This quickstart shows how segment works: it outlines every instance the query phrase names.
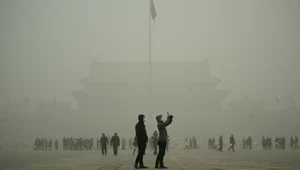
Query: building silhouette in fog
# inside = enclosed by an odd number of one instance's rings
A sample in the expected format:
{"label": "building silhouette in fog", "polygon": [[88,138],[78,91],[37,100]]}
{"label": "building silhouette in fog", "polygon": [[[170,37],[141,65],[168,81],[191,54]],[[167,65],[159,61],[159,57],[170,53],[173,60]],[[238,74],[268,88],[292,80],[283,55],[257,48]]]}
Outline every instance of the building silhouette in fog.
{"label": "building silhouette in fog", "polygon": [[[227,96],[229,92],[224,90],[218,90],[217,87],[221,80],[210,75],[209,60],[202,62],[157,62],[152,63],[152,83],[151,98],[150,100],[149,63],[129,62],[99,62],[93,61],[91,65],[89,77],[80,80],[79,83],[85,87],[81,90],[71,92],[78,102],[78,111],[87,115],[92,115],[96,117],[101,114],[106,118],[110,120],[117,116],[119,118],[131,116],[135,116],[142,112],[155,114],[168,111],[171,113],[183,113],[186,115],[192,115],[204,111],[207,113],[217,113],[222,111],[222,100]],[[104,124],[109,124],[110,122],[105,121]],[[101,120],[97,120],[99,124]]]}

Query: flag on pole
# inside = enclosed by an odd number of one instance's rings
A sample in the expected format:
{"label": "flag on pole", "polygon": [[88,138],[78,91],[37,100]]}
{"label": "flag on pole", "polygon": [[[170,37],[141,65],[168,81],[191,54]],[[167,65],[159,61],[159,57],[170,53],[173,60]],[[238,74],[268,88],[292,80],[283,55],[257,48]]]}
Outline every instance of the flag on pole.
{"label": "flag on pole", "polygon": [[151,17],[155,22],[155,19],[157,15],[154,4],[153,0],[150,0],[150,11]]}

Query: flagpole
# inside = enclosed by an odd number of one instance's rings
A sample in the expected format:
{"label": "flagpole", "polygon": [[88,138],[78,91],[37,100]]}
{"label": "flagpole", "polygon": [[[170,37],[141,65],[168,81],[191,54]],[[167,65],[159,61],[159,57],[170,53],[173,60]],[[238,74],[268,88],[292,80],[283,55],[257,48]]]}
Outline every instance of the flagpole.
{"label": "flagpole", "polygon": [[[152,20],[151,22],[152,17],[151,12],[152,4],[151,0],[149,0],[149,41],[148,43],[149,47],[148,51],[149,55],[149,95],[148,112],[147,116],[150,118],[153,116],[151,116],[153,111],[152,110],[152,53],[151,55],[152,50],[151,45],[152,45],[151,28],[151,24]],[[149,128],[152,129],[152,126],[150,122],[149,123]]]}
{"label": "flagpole", "polygon": [[152,98],[152,58],[151,54],[152,50],[151,46],[152,42],[151,31],[151,1],[148,2],[150,2],[149,5],[149,101],[151,104]]}

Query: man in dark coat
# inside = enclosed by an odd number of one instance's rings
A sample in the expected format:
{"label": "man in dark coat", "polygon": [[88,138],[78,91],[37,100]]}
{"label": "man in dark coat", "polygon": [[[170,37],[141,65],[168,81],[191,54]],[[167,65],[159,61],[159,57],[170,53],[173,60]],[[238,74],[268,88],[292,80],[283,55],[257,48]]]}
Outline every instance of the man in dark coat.
{"label": "man in dark coat", "polygon": [[59,141],[55,140],[55,145],[54,143],[55,147],[55,150],[58,150],[58,142]]}
{"label": "man in dark coat", "polygon": [[296,149],[294,150],[299,149],[298,143],[299,141],[298,142],[298,138],[299,137],[295,136],[294,144],[295,148]]}
{"label": "man in dark coat", "polygon": [[253,141],[250,135],[247,139],[247,142],[246,142],[248,146],[248,150],[249,148],[251,151],[252,147],[252,143]]}
{"label": "man in dark coat", "polygon": [[163,161],[166,149],[168,137],[168,133],[167,132],[166,127],[172,123],[173,117],[171,114],[170,116],[168,112],[167,120],[165,121],[166,122],[162,121],[162,115],[155,116],[158,124],[157,125],[159,132],[158,144],[159,148],[159,152],[157,156],[155,164],[155,168],[168,168],[164,166],[164,162]]}
{"label": "man in dark coat", "polygon": [[111,137],[110,145],[113,146],[113,150],[114,156],[117,156],[118,150],[119,145],[120,147],[120,140],[116,132],[112,138]]}
{"label": "man in dark coat", "polygon": [[107,155],[107,150],[108,138],[106,137],[104,133],[103,132],[101,139],[100,140],[102,152],[102,156],[104,156],[104,154]]}
{"label": "man in dark coat", "polygon": [[285,137],[282,137],[282,147],[284,151],[285,149]]}
{"label": "man in dark coat", "polygon": [[235,141],[233,134],[232,134],[230,138],[230,146],[228,150],[229,152],[231,148],[234,153],[235,151],[234,149]]}
{"label": "man in dark coat", "polygon": [[[145,153],[146,147],[148,140],[148,138],[145,125],[144,122],[145,116],[142,114],[141,113],[138,117],[138,122],[135,127],[136,136],[137,140],[138,150],[139,148],[138,154],[136,158],[135,164],[134,166],[136,169],[141,168],[149,168],[145,166],[144,167],[143,158],[143,157]],[[138,165],[139,163],[139,167]]]}
{"label": "man in dark coat", "polygon": [[222,134],[219,138],[219,146],[218,151],[223,152],[223,138]]}

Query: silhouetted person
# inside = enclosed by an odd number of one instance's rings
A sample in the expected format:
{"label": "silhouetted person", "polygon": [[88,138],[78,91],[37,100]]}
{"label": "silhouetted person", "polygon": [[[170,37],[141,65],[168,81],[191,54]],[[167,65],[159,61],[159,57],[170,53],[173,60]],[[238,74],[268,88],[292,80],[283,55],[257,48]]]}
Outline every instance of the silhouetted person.
{"label": "silhouetted person", "polygon": [[263,135],[262,140],[262,145],[264,150],[266,150],[267,146],[267,143],[265,137]]}
{"label": "silhouetted person", "polygon": [[152,139],[154,151],[153,154],[156,155],[157,155],[157,151],[158,139],[158,133],[156,130],[153,134]]}
{"label": "silhouetted person", "polygon": [[294,149],[294,140],[292,136],[290,139],[290,149]]}
{"label": "silhouetted person", "polygon": [[250,135],[247,139],[247,142],[246,142],[248,146],[248,150],[249,148],[251,151],[252,147],[252,143],[253,141]]}
{"label": "silhouetted person", "polygon": [[282,137],[282,147],[284,151],[285,149],[285,137]]}
{"label": "silhouetted person", "polygon": [[48,143],[48,142],[46,138],[44,140],[44,149],[46,152],[48,145],[47,147]]}
{"label": "silhouetted person", "polygon": [[49,150],[52,150],[52,139],[50,139],[49,144],[48,148],[49,146]]}
{"label": "silhouetted person", "polygon": [[154,149],[153,146],[154,148],[153,144],[153,140],[151,136],[149,140],[148,141],[148,142],[150,146],[150,149],[153,150]]}
{"label": "silhouetted person", "polygon": [[299,142],[297,136],[295,136],[294,144],[295,146],[295,150],[298,149],[299,149],[298,142]]}
{"label": "silhouetted person", "polygon": [[113,152],[114,156],[117,156],[118,152],[118,148],[120,145],[120,140],[116,132],[113,137],[112,137],[110,142],[110,146],[113,146]]}
{"label": "silhouetted person", "polygon": [[[197,149],[197,140],[194,134],[193,137],[193,143],[194,149]],[[168,147],[167,146],[167,148],[168,148]]]}
{"label": "silhouetted person", "polygon": [[213,149],[215,149],[215,139],[214,137],[211,141],[212,150]]}
{"label": "silhouetted person", "polygon": [[230,138],[230,146],[228,150],[229,152],[231,148],[234,153],[235,151],[234,149],[235,141],[233,134],[232,134]]}
{"label": "silhouetted person", "polygon": [[107,154],[107,149],[108,139],[103,132],[101,139],[100,140],[101,144],[102,156],[105,154],[106,156]]}
{"label": "silhouetted person", "polygon": [[44,150],[44,139],[42,137],[41,142],[41,150]]}
{"label": "silhouetted person", "polygon": [[55,147],[55,150],[58,150],[58,141],[56,139],[54,143]]}
{"label": "silhouetted person", "polygon": [[158,147],[159,145],[159,152],[157,156],[155,164],[155,168],[168,168],[164,166],[164,157],[166,149],[168,138],[168,134],[166,128],[166,127],[172,123],[173,116],[168,114],[166,122],[162,121],[162,115],[155,116],[158,124],[157,125],[159,132]]}
{"label": "silhouetted person", "polygon": [[[145,166],[144,167],[143,158],[143,157],[145,153],[146,147],[148,140],[148,138],[145,125],[144,122],[145,116],[142,114],[141,113],[138,117],[138,122],[135,127],[136,136],[137,140],[138,150],[139,148],[138,154],[136,158],[135,164],[134,166],[136,169],[141,168],[149,168]],[[139,167],[138,165],[139,163]]]}
{"label": "silhouetted person", "polygon": [[188,150],[189,145],[189,141],[187,137],[185,140],[185,148],[183,149]]}
{"label": "silhouetted person", "polygon": [[246,142],[245,138],[243,138],[242,145],[242,149],[244,149],[245,151],[246,147]]}
{"label": "silhouetted person", "polygon": [[210,141],[212,141],[210,137],[208,140],[208,149],[211,149],[212,143],[211,145],[212,142]]}
{"label": "silhouetted person", "polygon": [[218,151],[223,152],[223,137],[221,135],[219,138],[219,146]]}

